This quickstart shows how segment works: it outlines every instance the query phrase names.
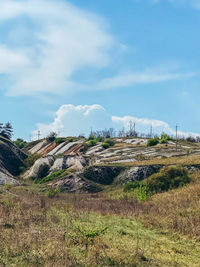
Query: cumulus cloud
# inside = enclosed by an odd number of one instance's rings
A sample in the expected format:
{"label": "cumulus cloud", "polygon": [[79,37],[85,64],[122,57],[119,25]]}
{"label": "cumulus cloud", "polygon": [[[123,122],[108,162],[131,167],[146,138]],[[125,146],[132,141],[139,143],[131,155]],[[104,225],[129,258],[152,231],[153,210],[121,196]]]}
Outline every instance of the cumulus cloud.
{"label": "cumulus cloud", "polygon": [[[55,0],[0,0],[0,23],[6,23],[8,22],[12,25],[9,29],[5,41],[7,47],[2,48],[0,40],[0,73],[8,73],[12,84],[8,89],[8,95],[31,95],[40,92],[45,92],[58,93],[59,91],[71,90],[75,88],[76,84],[70,79],[75,72],[84,66],[99,67],[105,67],[109,61],[109,56],[108,52],[113,42],[112,37],[107,33],[104,21],[95,15],[79,9],[72,5],[62,0],[57,1]],[[18,41],[19,35],[23,35],[23,43]],[[24,26],[28,24],[28,30],[24,31]],[[16,46],[15,51],[12,46]],[[31,39],[31,42],[27,41]]]}
{"label": "cumulus cloud", "polygon": [[[51,131],[59,133],[62,136],[78,136],[79,134],[83,134],[88,135],[91,130],[91,126],[94,131],[112,128],[116,129],[117,131],[124,128],[128,131],[130,121],[136,124],[136,130],[141,133],[149,133],[150,128],[152,125],[154,134],[160,134],[164,132],[171,135],[175,135],[175,131],[169,126],[169,124],[163,121],[144,118],[139,118],[132,116],[124,116],[122,117],[110,115],[101,105],[82,105],[76,106],[70,104],[62,105],[55,114],[53,121],[48,124],[37,123],[37,130],[33,131],[33,135],[36,136],[39,129],[43,137],[48,135]],[[179,131],[179,136],[199,136],[199,134],[182,132],[183,131]]]}

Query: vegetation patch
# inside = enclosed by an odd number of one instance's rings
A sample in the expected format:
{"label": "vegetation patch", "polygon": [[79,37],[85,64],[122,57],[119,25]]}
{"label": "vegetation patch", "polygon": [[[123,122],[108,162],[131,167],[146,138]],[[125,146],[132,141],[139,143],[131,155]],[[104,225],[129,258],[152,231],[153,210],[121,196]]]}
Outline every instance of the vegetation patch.
{"label": "vegetation patch", "polygon": [[172,189],[177,189],[175,188],[181,187],[189,183],[191,180],[186,170],[182,167],[165,167],[158,173],[154,174],[145,180],[143,181],[138,181],[130,182],[125,185],[124,186],[124,192],[135,191],[137,194],[139,191],[139,197],[144,198],[142,199],[148,198],[148,196],[158,193],[166,192]]}
{"label": "vegetation patch", "polygon": [[61,178],[69,174],[69,171],[65,169],[66,170],[59,170],[54,172],[47,176],[42,179],[38,180],[35,180],[35,183],[42,184],[49,182],[56,179]]}

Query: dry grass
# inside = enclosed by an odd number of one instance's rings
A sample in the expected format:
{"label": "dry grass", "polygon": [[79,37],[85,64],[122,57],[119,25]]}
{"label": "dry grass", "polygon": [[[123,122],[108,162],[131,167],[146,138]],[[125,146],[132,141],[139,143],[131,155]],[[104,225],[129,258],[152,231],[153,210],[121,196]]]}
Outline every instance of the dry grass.
{"label": "dry grass", "polygon": [[[119,164],[121,163],[115,164],[109,164],[109,162],[106,163],[107,165],[112,166],[120,166],[131,167],[138,166],[157,165],[166,165],[164,166],[171,165],[185,165],[183,166],[192,165],[200,165],[200,155],[193,155],[189,156],[184,156],[165,158],[151,158],[147,160],[138,161],[134,162],[130,162]],[[102,166],[104,164],[97,164],[98,166]],[[111,160],[110,158],[109,160]]]}
{"label": "dry grass", "polygon": [[[189,206],[193,211],[197,201],[197,196],[198,190],[192,187],[187,189],[182,189],[183,197],[179,200],[181,192],[171,193],[174,197],[166,194],[161,197],[159,195],[146,203],[142,203],[125,199],[121,200],[113,200],[102,194],[87,195],[61,194],[58,197],[51,199],[44,197],[44,193],[38,191],[38,187],[31,188],[31,186],[26,187],[12,188],[0,195],[0,266],[100,266],[104,267],[109,266],[198,266],[200,259],[200,248],[197,242],[177,234],[171,234],[167,229],[180,230],[171,223],[171,219],[175,216],[179,217],[180,208],[188,209]],[[143,226],[137,219],[143,220],[147,226],[161,226],[163,230],[149,229]],[[158,224],[159,218],[170,222],[168,226]],[[170,203],[167,208],[171,207],[170,213],[164,212],[165,204],[170,201]],[[191,236],[197,236],[199,230],[191,232]],[[188,194],[189,201],[182,202]],[[191,195],[196,196],[194,201],[190,200]],[[195,228],[194,221],[190,230]],[[94,233],[97,236],[91,237]],[[100,231],[106,229],[104,233]],[[177,220],[177,224],[181,223]],[[175,207],[172,206],[176,203]]]}

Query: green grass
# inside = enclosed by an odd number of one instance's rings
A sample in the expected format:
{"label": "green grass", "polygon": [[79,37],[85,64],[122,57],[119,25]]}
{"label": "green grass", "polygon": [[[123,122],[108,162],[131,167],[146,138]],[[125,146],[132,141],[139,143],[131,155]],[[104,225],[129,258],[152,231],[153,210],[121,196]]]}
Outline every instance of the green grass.
{"label": "green grass", "polygon": [[48,176],[43,178],[44,179],[36,180],[35,179],[35,183],[39,184],[43,184],[54,180],[60,178],[61,178],[68,175],[69,173],[69,171],[65,169],[63,170],[59,170],[52,173]]}

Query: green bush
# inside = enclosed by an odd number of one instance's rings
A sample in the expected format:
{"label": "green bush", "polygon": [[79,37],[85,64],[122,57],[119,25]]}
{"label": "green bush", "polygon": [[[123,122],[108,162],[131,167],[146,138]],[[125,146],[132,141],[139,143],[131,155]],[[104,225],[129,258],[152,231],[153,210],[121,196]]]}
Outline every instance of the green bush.
{"label": "green bush", "polygon": [[102,145],[102,147],[106,149],[112,146],[114,146],[114,141],[111,139],[106,139]]}
{"label": "green bush", "polygon": [[102,147],[105,149],[109,148],[111,146],[109,144],[104,142],[103,144],[102,142]]}
{"label": "green bush", "polygon": [[155,193],[159,193],[168,191],[168,190],[177,188],[182,186],[190,182],[190,178],[188,175],[186,170],[182,167],[164,167],[160,172],[155,174],[151,176],[147,179],[144,182],[147,187],[149,192],[153,194]]}
{"label": "green bush", "polygon": [[97,140],[93,139],[89,141],[88,144],[90,147],[95,146],[97,144]]}
{"label": "green bush", "polygon": [[159,142],[159,138],[157,137],[153,138],[152,138],[148,140],[147,145],[148,147],[157,145]]}
{"label": "green bush", "polygon": [[168,135],[164,133],[161,135],[160,142],[162,144],[167,144],[168,142],[169,141],[174,139],[172,138]]}
{"label": "green bush", "polygon": [[55,137],[54,143],[55,141],[56,145],[58,145],[66,141],[66,138],[58,137],[56,139]]}
{"label": "green bush", "polygon": [[93,140],[95,139],[95,135],[94,134],[90,134],[89,138],[88,136],[88,141]]}
{"label": "green bush", "polygon": [[17,147],[21,149],[25,147],[26,147],[27,143],[27,142],[20,138],[19,138],[15,141],[14,142],[14,143]]}
{"label": "green bush", "polygon": [[134,191],[139,198],[144,199],[147,197],[156,193],[160,193],[168,191],[183,186],[191,181],[190,177],[188,175],[186,170],[182,167],[165,167],[158,173],[154,174],[145,180],[141,181],[136,181],[130,182],[124,185],[123,191],[126,192]]}

